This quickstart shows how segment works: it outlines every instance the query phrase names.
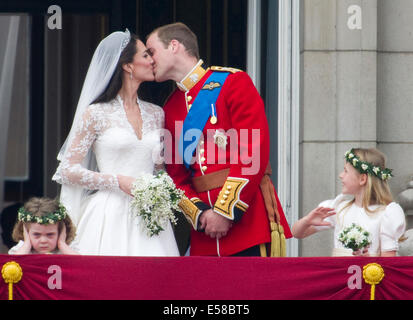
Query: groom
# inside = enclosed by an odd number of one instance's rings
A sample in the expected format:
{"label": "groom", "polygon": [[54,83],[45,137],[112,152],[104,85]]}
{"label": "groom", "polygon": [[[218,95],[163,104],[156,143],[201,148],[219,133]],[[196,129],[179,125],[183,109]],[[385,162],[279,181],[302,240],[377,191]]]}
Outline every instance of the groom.
{"label": "groom", "polygon": [[271,227],[267,211],[269,201],[263,202],[265,194],[274,207],[272,222],[278,222],[288,238],[291,234],[280,204],[271,183],[264,179],[269,162],[269,131],[263,101],[246,72],[231,68],[214,67],[206,68],[199,56],[197,36],[183,23],[175,23],[157,28],[148,36],[146,44],[154,62],[154,71],[156,82],[174,80],[178,87],[165,104],[165,129],[172,133],[172,142],[170,150],[166,150],[166,169],[179,189],[184,190],[187,198],[179,205],[194,228],[191,235],[191,255],[200,256],[266,256],[266,244],[271,243]]}

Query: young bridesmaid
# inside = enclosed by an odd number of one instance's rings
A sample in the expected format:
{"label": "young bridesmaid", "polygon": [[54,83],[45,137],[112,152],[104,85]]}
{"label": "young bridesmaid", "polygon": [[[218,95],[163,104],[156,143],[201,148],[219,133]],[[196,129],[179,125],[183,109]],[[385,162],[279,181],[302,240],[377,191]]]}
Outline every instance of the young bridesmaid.
{"label": "young bridesmaid", "polygon": [[55,200],[44,198],[31,198],[18,212],[18,221],[14,227],[12,237],[18,244],[9,250],[9,254],[17,254],[21,255],[28,254],[78,254],[78,252],[69,246],[75,235],[75,228],[70,218],[67,214],[65,208]]}
{"label": "young bridesmaid", "polygon": [[[396,256],[399,247],[398,240],[404,234],[406,226],[404,211],[398,204],[393,201],[388,181],[392,176],[391,170],[386,168],[384,155],[376,149],[359,149],[349,150],[345,155],[344,169],[339,177],[342,183],[342,193],[333,200],[324,201],[306,216],[295,223],[292,232],[295,237],[301,239],[309,236],[321,230],[335,227],[334,236],[334,247],[333,256],[353,255],[374,256]],[[351,225],[356,224],[369,233],[371,244],[363,250],[353,251],[346,248],[339,240],[340,233]]]}

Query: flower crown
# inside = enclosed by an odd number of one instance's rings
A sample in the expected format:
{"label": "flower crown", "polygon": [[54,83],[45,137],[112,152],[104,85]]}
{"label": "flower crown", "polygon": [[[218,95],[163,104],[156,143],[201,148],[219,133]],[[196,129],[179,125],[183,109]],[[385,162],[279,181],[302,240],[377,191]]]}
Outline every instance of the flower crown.
{"label": "flower crown", "polygon": [[350,149],[352,150],[346,152],[345,157],[346,161],[349,163],[362,174],[367,174],[375,176],[381,180],[386,181],[393,177],[392,170],[387,168],[383,169],[381,167],[373,165],[371,163],[360,160],[360,158],[355,155],[354,149]]}
{"label": "flower crown", "polygon": [[18,211],[18,219],[19,221],[28,223],[32,222],[37,223],[43,225],[55,224],[60,221],[64,220],[66,218],[67,214],[66,208],[62,205],[60,204],[58,209],[54,212],[48,213],[46,215],[42,216],[36,216],[32,213],[28,211],[23,207],[21,207]]}

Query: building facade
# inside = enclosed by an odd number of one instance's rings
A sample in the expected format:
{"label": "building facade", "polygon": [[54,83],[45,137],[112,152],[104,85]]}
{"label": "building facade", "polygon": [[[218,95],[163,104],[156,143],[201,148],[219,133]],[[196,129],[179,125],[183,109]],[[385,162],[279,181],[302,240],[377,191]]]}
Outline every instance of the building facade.
{"label": "building facade", "polygon": [[[342,190],[338,176],[344,165],[343,158],[344,152],[352,147],[376,147],[387,155],[387,166],[393,169],[395,177],[390,181],[391,190],[397,202],[400,193],[404,191],[412,177],[413,141],[412,111],[413,97],[413,2],[408,0],[387,1],[383,0],[301,0],[300,5],[300,112],[300,217],[312,210],[323,200],[334,198]],[[332,236],[331,232],[324,232],[300,241],[300,256],[328,256],[331,252]],[[408,217],[408,228],[413,227]]]}

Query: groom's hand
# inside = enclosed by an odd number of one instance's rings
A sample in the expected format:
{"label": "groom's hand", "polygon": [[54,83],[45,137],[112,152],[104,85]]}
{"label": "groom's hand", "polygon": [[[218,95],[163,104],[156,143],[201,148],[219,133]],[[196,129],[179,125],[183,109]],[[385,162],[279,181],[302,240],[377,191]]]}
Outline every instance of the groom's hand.
{"label": "groom's hand", "polygon": [[215,238],[219,239],[225,237],[232,226],[233,222],[230,220],[216,213],[211,209],[209,209],[202,214],[200,218],[201,229],[205,231],[205,234],[209,236],[214,239]]}

